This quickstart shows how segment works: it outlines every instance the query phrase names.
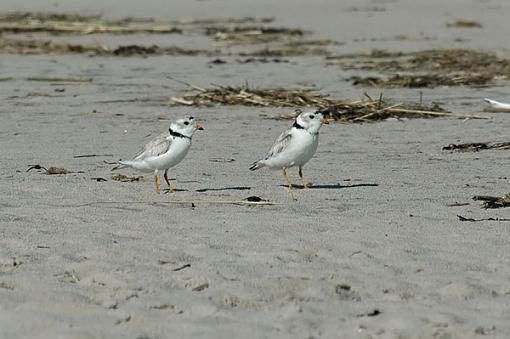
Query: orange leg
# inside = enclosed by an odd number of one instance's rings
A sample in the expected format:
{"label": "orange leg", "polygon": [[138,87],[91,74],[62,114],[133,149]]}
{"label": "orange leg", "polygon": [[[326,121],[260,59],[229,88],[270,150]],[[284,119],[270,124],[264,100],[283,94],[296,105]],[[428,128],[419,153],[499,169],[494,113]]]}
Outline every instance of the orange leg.
{"label": "orange leg", "polygon": [[158,179],[157,175],[154,175],[153,179],[154,181],[155,191],[158,193],[160,193],[160,189],[158,183]]}
{"label": "orange leg", "polygon": [[287,171],[284,167],[283,172],[283,176],[289,187],[289,189],[293,189],[293,187],[292,183],[289,178],[287,172]]}
{"label": "orange leg", "polygon": [[305,189],[308,189],[311,185],[311,183],[307,182],[304,177],[303,174],[302,170],[302,166],[299,166],[299,175]]}
{"label": "orange leg", "polygon": [[164,178],[168,186],[168,192],[173,193],[175,191],[170,182],[169,181],[167,174],[168,170],[165,170],[164,174]]}

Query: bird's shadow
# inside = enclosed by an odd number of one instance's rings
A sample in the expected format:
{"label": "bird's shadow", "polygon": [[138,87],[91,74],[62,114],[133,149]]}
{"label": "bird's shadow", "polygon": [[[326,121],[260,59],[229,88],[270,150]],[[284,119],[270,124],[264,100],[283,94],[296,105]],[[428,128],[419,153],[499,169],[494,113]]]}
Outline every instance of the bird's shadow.
{"label": "bird's shadow", "polygon": [[205,188],[194,190],[197,192],[201,192],[216,191],[220,191],[239,190],[250,190],[251,188],[252,187],[242,186],[234,186],[232,187],[214,188]]}
{"label": "bird's shadow", "polygon": [[[186,189],[182,189],[174,188],[174,192],[187,192],[190,191]],[[169,194],[173,192],[171,192],[167,189],[164,189],[162,190],[164,194]]]}
{"label": "bird's shadow", "polygon": [[[375,187],[379,186],[379,184],[373,183],[361,183],[357,184],[348,185],[334,184],[324,184],[312,185],[307,188],[309,189],[345,189],[349,188],[366,187]],[[302,185],[293,185],[293,188],[298,189],[304,189],[306,188]],[[280,187],[288,187],[288,185],[280,185]]]}

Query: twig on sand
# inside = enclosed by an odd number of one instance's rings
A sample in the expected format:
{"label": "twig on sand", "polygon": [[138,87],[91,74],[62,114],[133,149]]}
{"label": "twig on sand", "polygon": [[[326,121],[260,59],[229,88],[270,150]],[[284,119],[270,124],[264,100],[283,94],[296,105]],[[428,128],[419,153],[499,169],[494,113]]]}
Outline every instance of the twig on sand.
{"label": "twig on sand", "polygon": [[[385,111],[390,111],[395,108],[399,106],[403,105],[403,103],[399,103],[395,104],[385,108],[379,109],[378,110],[364,115],[356,118],[351,121],[365,120],[370,117],[374,115],[379,114]],[[382,100],[382,96],[379,100],[378,105],[381,105]]]}
{"label": "twig on sand", "polygon": [[79,155],[74,155],[73,158],[81,158],[98,157],[105,156],[110,157],[114,155],[112,154],[81,154]]}
{"label": "twig on sand", "polygon": [[167,79],[169,79],[185,85],[192,88],[202,92],[207,92],[207,90],[203,88],[198,86],[184,81],[179,79],[177,79],[171,76],[167,76]]}
{"label": "twig on sand", "polygon": [[194,104],[194,102],[189,100],[186,100],[182,98],[175,97],[171,97],[170,100],[174,102],[189,106]]}

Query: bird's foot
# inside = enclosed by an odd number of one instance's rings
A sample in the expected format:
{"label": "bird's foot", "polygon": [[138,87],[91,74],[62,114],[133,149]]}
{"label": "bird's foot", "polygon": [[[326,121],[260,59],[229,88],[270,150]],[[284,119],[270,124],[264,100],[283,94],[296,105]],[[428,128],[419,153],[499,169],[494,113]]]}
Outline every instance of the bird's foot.
{"label": "bird's foot", "polygon": [[304,189],[308,189],[313,186],[313,183],[304,181],[303,183],[303,187]]}

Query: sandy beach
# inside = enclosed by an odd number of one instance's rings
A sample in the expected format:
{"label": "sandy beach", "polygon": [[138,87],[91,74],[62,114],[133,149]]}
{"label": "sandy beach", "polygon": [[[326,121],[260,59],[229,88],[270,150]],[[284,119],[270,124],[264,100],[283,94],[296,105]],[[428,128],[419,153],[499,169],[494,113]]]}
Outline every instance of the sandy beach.
{"label": "sandy beach", "polygon": [[[485,97],[510,103],[508,81],[503,80],[489,86],[460,86],[425,88],[362,88],[345,81],[357,71],[326,65],[324,55],[282,56],[283,62],[239,63],[238,51],[252,46],[228,46],[197,33],[178,34],[90,35],[55,35],[28,33],[24,38],[97,43],[112,46],[124,44],[153,44],[223,51],[220,56],[203,54],[118,57],[81,54],[26,54],[4,53],[0,55],[0,192],[0,338],[510,338],[510,221],[510,209],[484,209],[481,202],[471,200],[474,195],[502,195],[510,191],[508,180],[509,150],[498,149],[475,152],[451,152],[441,149],[448,144],[472,142],[509,141],[510,116],[506,113],[483,113]],[[6,0],[0,4],[0,12],[16,11],[100,14],[108,18],[138,17],[170,20],[255,17],[275,17],[270,26],[309,29],[311,39],[330,39],[338,42],[327,47],[331,54],[358,53],[372,48],[399,51],[453,48],[483,49],[503,58],[510,58],[507,24],[510,5],[504,1],[374,1],[204,1],[146,2],[86,1],[71,2]],[[305,177],[315,185],[310,189],[288,190],[279,172],[247,170],[292,121],[271,119],[294,110],[289,107],[254,107],[221,105],[206,107],[168,105],[171,97],[180,97],[189,89],[169,76],[200,86],[249,84],[255,87],[285,87],[312,86],[335,98],[362,100],[364,93],[377,99],[380,92],[397,101],[423,101],[462,115],[478,115],[488,119],[470,119],[447,117],[421,119],[395,118],[361,124],[331,123],[322,127],[318,152],[305,167]],[[206,129],[195,134],[192,147],[185,160],[169,172],[178,193],[155,194],[151,175],[123,169],[120,174],[144,177],[132,182],[112,181],[111,162],[132,157],[149,138],[168,129],[170,120],[195,115]],[[26,170],[33,165],[64,167],[69,174],[47,175],[44,170]],[[481,28],[451,28],[446,25],[459,19],[476,20]],[[264,205],[243,205],[251,195],[269,202]],[[290,169],[290,178],[298,185],[297,168]],[[3,32],[2,37],[11,38],[19,34]],[[226,64],[210,63],[220,57]],[[458,216],[476,220],[463,222]]]}

